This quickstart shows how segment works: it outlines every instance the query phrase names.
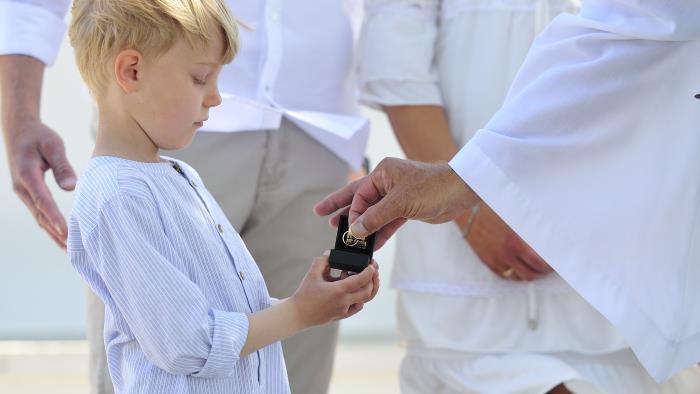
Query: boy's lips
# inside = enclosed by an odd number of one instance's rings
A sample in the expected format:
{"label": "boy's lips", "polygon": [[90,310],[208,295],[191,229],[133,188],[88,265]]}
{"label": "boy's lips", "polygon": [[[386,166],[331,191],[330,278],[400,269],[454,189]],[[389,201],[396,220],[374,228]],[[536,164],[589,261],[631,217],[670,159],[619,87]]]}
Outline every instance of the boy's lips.
{"label": "boy's lips", "polygon": [[195,125],[199,127],[202,127],[205,121],[209,119],[208,118],[203,120],[195,122],[194,123]]}

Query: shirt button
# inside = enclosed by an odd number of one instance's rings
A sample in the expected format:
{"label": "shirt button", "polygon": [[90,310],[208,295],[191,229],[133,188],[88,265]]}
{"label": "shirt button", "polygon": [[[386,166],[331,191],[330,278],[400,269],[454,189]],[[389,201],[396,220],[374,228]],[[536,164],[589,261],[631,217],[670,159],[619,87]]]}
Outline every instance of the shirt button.
{"label": "shirt button", "polygon": [[244,271],[240,271],[239,274],[241,280],[245,280],[245,275]]}
{"label": "shirt button", "polygon": [[221,224],[217,224],[217,226],[216,226],[219,233],[222,234],[224,233],[224,229],[222,225]]}
{"label": "shirt button", "polygon": [[190,184],[193,188],[197,188],[197,185],[195,181],[194,180],[190,180],[189,182]]}

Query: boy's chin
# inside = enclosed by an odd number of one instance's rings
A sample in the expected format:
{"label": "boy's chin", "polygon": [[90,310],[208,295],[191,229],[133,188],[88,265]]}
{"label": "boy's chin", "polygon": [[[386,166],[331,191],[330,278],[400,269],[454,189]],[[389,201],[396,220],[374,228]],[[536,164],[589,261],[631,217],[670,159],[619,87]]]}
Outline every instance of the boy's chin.
{"label": "boy's chin", "polygon": [[187,138],[182,138],[178,140],[173,140],[167,141],[163,144],[160,145],[160,149],[163,150],[173,151],[182,149],[188,146],[192,143],[195,133],[193,133]]}

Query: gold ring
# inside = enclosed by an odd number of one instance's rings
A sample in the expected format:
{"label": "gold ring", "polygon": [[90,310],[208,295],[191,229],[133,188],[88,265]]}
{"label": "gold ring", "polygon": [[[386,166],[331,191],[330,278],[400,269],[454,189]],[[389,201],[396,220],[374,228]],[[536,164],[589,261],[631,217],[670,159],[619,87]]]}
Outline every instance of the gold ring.
{"label": "gold ring", "polygon": [[343,234],[342,239],[343,243],[348,246],[351,247],[355,247],[363,249],[366,247],[366,242],[364,239],[355,237],[349,230]]}
{"label": "gold ring", "polygon": [[501,272],[501,276],[505,278],[509,278],[513,273],[513,269],[511,268],[509,268]]}

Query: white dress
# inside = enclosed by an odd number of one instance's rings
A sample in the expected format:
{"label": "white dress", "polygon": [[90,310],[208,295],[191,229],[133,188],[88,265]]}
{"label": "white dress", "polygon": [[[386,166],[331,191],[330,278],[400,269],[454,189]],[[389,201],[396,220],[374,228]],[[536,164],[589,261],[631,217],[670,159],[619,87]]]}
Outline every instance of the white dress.
{"label": "white dress", "polygon": [[[529,284],[502,280],[481,263],[453,223],[437,225],[409,221],[399,233],[395,268],[392,274],[392,286],[398,289],[398,318],[400,335],[407,343],[408,351],[402,365],[401,382],[403,392],[544,393],[563,381],[575,392],[642,393],[682,393],[700,390],[700,371],[696,368],[682,373],[663,385],[657,385],[646,373],[615,328],[555,273]],[[559,12],[576,12],[577,4],[571,1],[507,0],[414,0],[392,1],[367,1],[367,10],[361,45],[360,79],[362,100],[369,105],[441,105],[445,107],[454,139],[461,147],[484,125],[499,108],[536,35]]]}

